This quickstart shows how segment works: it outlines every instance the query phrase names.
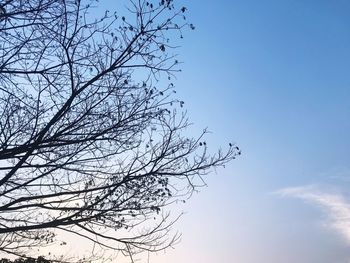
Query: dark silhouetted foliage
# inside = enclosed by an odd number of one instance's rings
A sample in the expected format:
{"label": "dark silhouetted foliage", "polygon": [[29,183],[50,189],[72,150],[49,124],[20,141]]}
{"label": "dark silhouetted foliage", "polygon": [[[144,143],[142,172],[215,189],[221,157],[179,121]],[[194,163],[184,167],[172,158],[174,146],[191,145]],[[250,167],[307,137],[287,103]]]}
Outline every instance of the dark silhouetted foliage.
{"label": "dark silhouetted foliage", "polygon": [[45,259],[46,258],[39,256],[41,257],[35,258],[19,258],[14,260],[10,260],[5,258],[0,259],[0,263],[52,263],[52,261]]}

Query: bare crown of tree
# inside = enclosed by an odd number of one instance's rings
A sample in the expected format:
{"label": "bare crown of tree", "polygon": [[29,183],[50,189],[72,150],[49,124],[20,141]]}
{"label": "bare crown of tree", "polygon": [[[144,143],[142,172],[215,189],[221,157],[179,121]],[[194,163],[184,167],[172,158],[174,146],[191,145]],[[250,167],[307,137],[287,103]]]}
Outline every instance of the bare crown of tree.
{"label": "bare crown of tree", "polygon": [[176,7],[173,0],[152,1],[134,0],[127,1],[126,15],[107,11],[98,18],[99,9],[95,1],[65,0],[3,0],[0,7],[0,251],[20,255],[27,252],[28,248],[49,246],[57,242],[57,232],[62,231],[72,233],[108,249],[115,249],[131,254],[140,251],[157,251],[171,245],[178,237],[168,234],[172,223],[163,208],[171,203],[188,197],[201,181],[201,176],[209,172],[211,168],[223,165],[240,153],[235,145],[230,144],[227,150],[209,154],[203,137],[207,131],[195,138],[183,135],[189,123],[183,110],[183,102],[175,98],[174,85],[170,82],[180,67],[175,52],[176,42],[169,39],[182,38],[182,30],[195,27],[185,19],[186,7]]}

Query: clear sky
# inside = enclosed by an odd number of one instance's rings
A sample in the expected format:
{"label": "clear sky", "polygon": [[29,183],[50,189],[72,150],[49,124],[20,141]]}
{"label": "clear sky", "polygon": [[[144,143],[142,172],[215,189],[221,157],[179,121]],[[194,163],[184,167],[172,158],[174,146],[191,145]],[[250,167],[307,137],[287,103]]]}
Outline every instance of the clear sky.
{"label": "clear sky", "polygon": [[[183,99],[190,118],[194,123],[193,130],[199,132],[207,126],[211,132],[206,140],[211,149],[228,146],[229,142],[237,143],[242,150],[242,157],[206,177],[207,185],[187,203],[176,208],[187,213],[174,225],[182,234],[182,241],[173,249],[149,256],[151,263],[318,263],[350,263],[350,31],[350,0],[241,0],[191,1],[179,0],[179,6],[188,6],[188,19],[196,25],[196,31],[186,32],[182,46],[178,51],[180,60],[185,62],[176,82],[179,98]],[[101,2],[102,8],[106,6],[106,0]],[[120,1],[110,8],[115,9]]]}
{"label": "clear sky", "polygon": [[181,243],[174,249],[151,257],[151,262],[186,263],[256,263],[260,262],[279,263],[350,263],[350,27],[350,2],[346,0],[331,1],[327,0],[218,0],[214,1],[188,1],[189,18],[196,26],[196,31],[187,33],[179,53],[185,63],[177,81],[178,94],[185,100],[186,109],[198,130],[208,126],[212,133],[207,139],[214,148],[232,141],[237,143],[243,150],[242,157],[207,177],[208,187],[197,194],[183,207],[186,213],[176,226],[183,234]]}
{"label": "clear sky", "polygon": [[[173,227],[183,234],[181,242],[172,249],[150,255],[149,263],[350,263],[350,0],[177,0],[179,8],[183,5],[188,8],[187,18],[197,27],[194,31],[187,31],[179,49],[179,60],[184,62],[175,82],[179,99],[183,100],[190,119],[194,124],[191,132],[199,134],[206,126],[211,131],[206,140],[210,149],[225,148],[230,142],[235,143],[242,149],[242,155],[223,169],[218,169],[205,178],[207,184],[186,203],[175,207],[176,212],[186,212]],[[117,10],[124,1],[104,0],[99,3],[102,9]],[[85,244],[71,242],[73,252]]]}

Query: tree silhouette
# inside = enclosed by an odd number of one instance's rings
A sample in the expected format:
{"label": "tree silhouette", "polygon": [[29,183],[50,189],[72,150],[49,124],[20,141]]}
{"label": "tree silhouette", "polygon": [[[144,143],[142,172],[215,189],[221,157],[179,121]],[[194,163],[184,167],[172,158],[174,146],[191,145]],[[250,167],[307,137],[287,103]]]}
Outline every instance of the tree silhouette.
{"label": "tree silhouette", "polygon": [[116,249],[131,254],[140,250],[157,251],[173,243],[177,239],[168,233],[173,222],[163,208],[173,202],[187,198],[201,183],[201,176],[207,173],[211,168],[223,165],[240,153],[237,147],[230,144],[226,152],[219,151],[215,154],[208,154],[207,147],[203,140],[206,130],[196,138],[186,137],[184,133],[189,124],[186,115],[181,109],[184,103],[174,97],[174,86],[171,81],[178,68],[179,63],[174,52],[177,43],[169,39],[182,38],[183,28],[194,28],[185,18],[186,7],[176,8],[172,0],[151,1],[131,0],[126,2],[127,12],[123,15],[107,11],[97,18],[100,9],[95,7],[96,1],[64,0],[3,0],[0,9],[0,251],[20,255],[30,249],[56,243],[58,230],[74,234],[109,249]]}

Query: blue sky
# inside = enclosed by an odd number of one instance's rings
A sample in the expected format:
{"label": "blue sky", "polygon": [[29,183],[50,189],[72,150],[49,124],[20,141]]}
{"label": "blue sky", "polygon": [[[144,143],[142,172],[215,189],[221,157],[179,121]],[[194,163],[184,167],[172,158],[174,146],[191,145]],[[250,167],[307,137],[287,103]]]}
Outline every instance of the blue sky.
{"label": "blue sky", "polygon": [[[229,143],[236,143],[242,150],[242,155],[222,169],[218,169],[204,178],[207,184],[186,203],[172,206],[174,213],[186,212],[173,227],[183,234],[181,242],[172,249],[150,255],[150,263],[158,263],[350,263],[350,25],[350,0],[196,0],[192,1],[176,0],[178,7],[186,6],[188,10],[187,18],[196,26],[196,30],[185,32],[181,47],[177,49],[182,69],[175,81],[178,99],[185,101],[185,108],[193,125],[187,132],[195,136],[207,127],[211,132],[205,140],[211,150],[228,147]],[[86,240],[78,243],[69,235],[62,238],[69,241],[67,254],[91,253],[91,246]],[[106,8],[119,10],[127,1],[100,1],[93,15],[103,14]],[[116,251],[118,263],[130,262],[124,259]],[[58,252],[50,248],[42,249],[45,253]]]}
{"label": "blue sky", "polygon": [[[227,146],[229,142],[237,143],[242,150],[242,156],[228,165],[223,169],[219,169],[206,177],[207,186],[187,203],[174,208],[175,212],[186,211],[174,227],[182,233],[182,241],[173,249],[150,255],[150,262],[155,263],[262,263],[350,263],[350,104],[350,1],[344,0],[331,1],[327,0],[245,0],[189,1],[179,0],[179,6],[188,6],[188,19],[196,25],[196,31],[185,32],[185,37],[178,51],[180,60],[184,62],[175,82],[179,98],[185,101],[185,107],[191,120],[194,124],[190,131],[197,135],[207,126],[211,132],[206,140],[211,150]],[[101,8],[105,8],[107,1],[101,1]],[[116,8],[120,2],[111,7]]]}
{"label": "blue sky", "polygon": [[183,69],[177,80],[178,94],[184,98],[189,115],[198,130],[208,126],[211,131],[208,141],[214,148],[232,141],[241,146],[244,155],[225,168],[207,177],[208,186],[192,199],[184,208],[187,213],[176,226],[183,234],[182,241],[175,249],[151,257],[153,262],[174,262],[194,263],[228,262],[251,263],[261,262],[278,263],[305,263],[350,262],[350,121],[350,28],[350,1],[272,0],[266,1],[250,0],[191,1],[188,5],[190,18],[196,26],[196,30],[186,34],[180,56],[184,62]]}

